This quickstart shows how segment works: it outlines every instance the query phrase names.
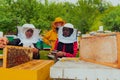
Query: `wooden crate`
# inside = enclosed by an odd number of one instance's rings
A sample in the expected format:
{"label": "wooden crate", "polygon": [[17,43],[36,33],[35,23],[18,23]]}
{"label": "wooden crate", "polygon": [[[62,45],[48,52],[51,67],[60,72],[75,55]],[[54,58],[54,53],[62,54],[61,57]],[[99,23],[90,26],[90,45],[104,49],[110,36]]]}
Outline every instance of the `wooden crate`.
{"label": "wooden crate", "polygon": [[86,37],[82,37],[81,39],[80,46],[80,59],[91,62],[99,64],[103,64],[104,65],[113,67],[118,68],[120,68],[120,33],[113,33],[109,34],[101,34],[93,36]]}
{"label": "wooden crate", "polygon": [[6,68],[0,67],[0,73],[1,71],[0,75],[0,79],[3,80],[50,80],[50,68],[54,63],[54,61],[50,60],[34,60],[27,62],[17,66],[10,68]]}
{"label": "wooden crate", "polygon": [[20,64],[27,62],[31,60],[32,60],[32,56],[33,54],[31,48],[24,47],[14,46],[6,46],[3,50],[3,66],[4,68],[8,68],[19,65]]}

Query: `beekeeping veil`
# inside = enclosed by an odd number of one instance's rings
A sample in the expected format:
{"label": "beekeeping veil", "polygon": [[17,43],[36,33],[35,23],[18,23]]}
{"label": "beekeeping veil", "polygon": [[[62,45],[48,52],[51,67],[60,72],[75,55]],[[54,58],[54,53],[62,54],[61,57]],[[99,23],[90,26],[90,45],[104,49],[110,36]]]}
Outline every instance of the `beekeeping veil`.
{"label": "beekeeping veil", "polygon": [[[66,23],[64,26],[59,28],[58,33],[58,41],[64,43],[72,43],[77,41],[77,29],[74,29],[74,26],[70,23]],[[63,34],[63,29],[64,27],[71,28],[73,29],[73,33],[68,37],[64,37]]]}
{"label": "beekeeping veil", "polygon": [[[18,29],[18,38],[20,38],[22,44],[23,42],[23,45],[28,45],[29,46],[33,44],[31,43],[36,43],[38,41],[39,37],[40,30],[35,28],[36,27],[32,24],[25,24],[21,27],[17,27]],[[25,33],[28,29],[32,29],[33,30],[33,34],[31,38],[27,38],[25,34]]]}

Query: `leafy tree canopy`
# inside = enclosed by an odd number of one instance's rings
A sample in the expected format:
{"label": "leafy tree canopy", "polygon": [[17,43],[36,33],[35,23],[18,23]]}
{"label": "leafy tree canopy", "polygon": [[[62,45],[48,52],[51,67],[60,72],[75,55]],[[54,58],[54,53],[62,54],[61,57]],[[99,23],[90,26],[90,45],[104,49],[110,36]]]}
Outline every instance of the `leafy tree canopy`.
{"label": "leafy tree canopy", "polygon": [[[45,31],[51,29],[51,26],[52,20],[53,22],[56,17],[61,17],[67,22],[71,23],[79,30],[83,33],[89,32],[91,27],[92,27],[95,21],[96,21],[96,17],[99,15],[104,14],[104,10],[105,11],[112,5],[110,5],[102,0],[78,0],[77,4],[73,4],[68,2],[63,3],[59,3],[51,2],[53,3],[48,3],[48,0],[45,0],[45,4],[42,3],[37,0],[0,0],[0,30],[2,30],[5,34],[9,33],[14,34],[16,33],[16,26],[21,26],[26,23],[30,23],[35,25],[37,29],[42,29],[42,31]],[[101,20],[105,23],[105,19]],[[117,20],[119,20],[118,18]]]}

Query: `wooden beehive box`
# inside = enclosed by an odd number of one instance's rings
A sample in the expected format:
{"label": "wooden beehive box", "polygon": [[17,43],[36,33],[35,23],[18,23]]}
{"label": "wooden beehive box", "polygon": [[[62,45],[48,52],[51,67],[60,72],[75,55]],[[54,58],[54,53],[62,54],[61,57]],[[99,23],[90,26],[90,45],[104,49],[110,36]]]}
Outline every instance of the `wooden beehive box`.
{"label": "wooden beehive box", "polygon": [[19,65],[21,64],[29,61],[32,60],[32,56],[33,54],[31,48],[24,47],[14,46],[6,46],[3,50],[3,66],[4,68],[8,68]]}
{"label": "wooden beehive box", "polygon": [[120,33],[113,33],[109,34],[101,34],[93,36],[83,37],[81,38],[80,47],[80,59],[90,62],[91,62],[104,65],[113,67],[118,68],[120,68]]}
{"label": "wooden beehive box", "polygon": [[54,63],[54,61],[52,60],[31,60],[31,61],[21,64],[20,65],[9,68],[6,68],[0,67],[0,73],[1,71],[0,75],[0,79],[3,80],[50,80],[50,68]]}

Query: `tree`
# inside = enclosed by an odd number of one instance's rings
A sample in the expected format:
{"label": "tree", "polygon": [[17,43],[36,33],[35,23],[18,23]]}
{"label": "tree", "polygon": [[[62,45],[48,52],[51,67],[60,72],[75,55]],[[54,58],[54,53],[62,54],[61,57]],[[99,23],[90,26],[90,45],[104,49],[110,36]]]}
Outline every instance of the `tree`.
{"label": "tree", "polygon": [[83,33],[89,32],[91,27],[93,24],[95,20],[95,18],[105,10],[107,9],[109,5],[105,5],[105,3],[101,0],[78,0],[78,4],[74,7],[73,15],[74,13],[75,17],[73,20],[74,20],[74,24],[78,24],[76,25],[78,29],[79,30]]}
{"label": "tree", "polygon": [[[105,16],[100,20],[102,21],[104,25],[107,30],[116,31],[120,31],[120,6],[112,8],[108,9],[110,10],[105,11],[109,13],[105,14]],[[110,12],[108,12],[108,11],[109,11]]]}
{"label": "tree", "polygon": [[77,4],[73,4],[68,2],[63,3],[59,3],[51,2],[53,3],[48,3],[48,0],[45,0],[45,4],[43,4],[37,0],[2,0],[0,6],[0,28],[3,32],[7,33],[12,32],[16,32],[16,26],[21,26],[26,23],[30,23],[35,25],[36,28],[42,29],[42,31],[47,30],[49,30],[51,28],[51,24],[53,20],[57,17],[61,17],[67,22],[71,23],[79,30],[83,33],[89,32],[92,25],[93,25],[95,20],[98,15],[103,14],[105,9],[109,8],[109,6],[101,0],[78,0]]}

